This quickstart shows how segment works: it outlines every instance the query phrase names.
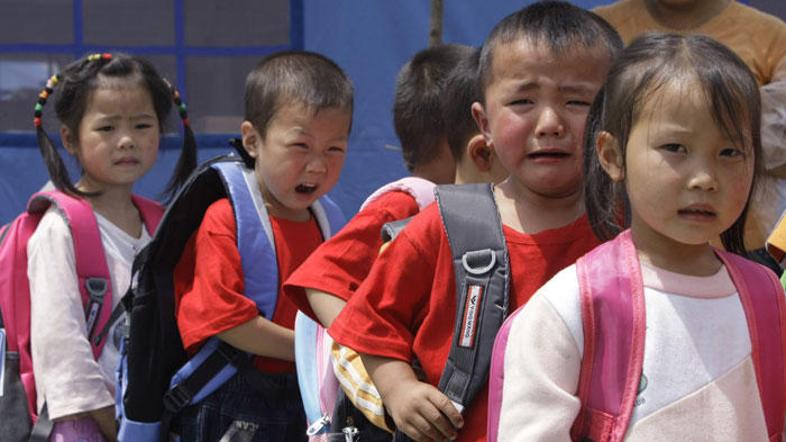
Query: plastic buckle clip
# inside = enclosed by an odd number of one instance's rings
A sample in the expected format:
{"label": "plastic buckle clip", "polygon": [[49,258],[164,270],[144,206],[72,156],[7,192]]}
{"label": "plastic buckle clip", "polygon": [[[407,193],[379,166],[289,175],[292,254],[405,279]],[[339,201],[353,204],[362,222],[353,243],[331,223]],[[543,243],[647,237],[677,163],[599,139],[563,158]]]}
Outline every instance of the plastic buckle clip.
{"label": "plastic buckle clip", "polygon": [[180,385],[177,385],[165,393],[163,400],[163,404],[165,409],[173,414],[178,412],[184,408],[190,403],[193,396],[190,392]]}

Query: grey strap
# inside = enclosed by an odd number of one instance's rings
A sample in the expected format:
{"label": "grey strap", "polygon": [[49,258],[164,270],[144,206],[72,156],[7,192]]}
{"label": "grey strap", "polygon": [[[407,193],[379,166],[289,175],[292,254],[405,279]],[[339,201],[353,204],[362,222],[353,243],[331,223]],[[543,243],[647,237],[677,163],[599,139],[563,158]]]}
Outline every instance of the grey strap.
{"label": "grey strap", "polygon": [[387,242],[391,241],[396,238],[401,231],[406,227],[413,217],[409,217],[401,220],[393,221],[387,223],[382,226],[381,233],[382,238],[383,242]]}
{"label": "grey strap", "polygon": [[500,217],[490,184],[474,184],[457,186],[439,186],[436,191],[438,205],[451,250],[456,282],[456,321],[450,353],[438,388],[463,412],[481,388],[486,385],[494,340],[507,314],[508,308],[509,260]]}
{"label": "grey strap", "polygon": [[41,413],[39,413],[38,419],[31,431],[29,442],[47,442],[53,427],[53,422],[49,418],[47,404],[44,403]]}

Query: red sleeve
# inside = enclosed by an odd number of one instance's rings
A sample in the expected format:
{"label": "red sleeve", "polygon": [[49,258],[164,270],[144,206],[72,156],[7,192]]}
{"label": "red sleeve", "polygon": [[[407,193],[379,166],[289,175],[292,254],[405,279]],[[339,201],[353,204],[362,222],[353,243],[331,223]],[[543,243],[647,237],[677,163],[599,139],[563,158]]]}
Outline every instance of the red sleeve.
{"label": "red sleeve", "polygon": [[177,321],[183,343],[187,351],[193,352],[208,338],[247,322],[258,316],[258,310],[253,301],[243,295],[244,285],[240,255],[236,245],[236,229],[233,211],[228,199],[224,198],[213,203],[207,210],[199,228],[187,245],[175,269],[174,276]]}
{"label": "red sleeve", "polygon": [[411,362],[414,336],[429,308],[430,294],[436,281],[443,281],[445,277],[452,278],[452,270],[450,259],[439,259],[445,256],[450,257],[450,250],[442,232],[441,223],[436,206],[432,205],[419,214],[379,257],[374,264],[369,275],[336,319],[329,330],[330,335],[338,342],[359,352]]}
{"label": "red sleeve", "polygon": [[392,191],[383,195],[370,204],[349,221],[339,233],[323,244],[287,279],[284,285],[284,293],[305,313],[316,320],[303,289],[310,288],[332,294],[344,300],[349,300],[369,273],[372,265],[377,258],[382,243],[380,229],[385,223],[410,217],[418,213],[419,209],[415,200],[408,193],[400,191]]}

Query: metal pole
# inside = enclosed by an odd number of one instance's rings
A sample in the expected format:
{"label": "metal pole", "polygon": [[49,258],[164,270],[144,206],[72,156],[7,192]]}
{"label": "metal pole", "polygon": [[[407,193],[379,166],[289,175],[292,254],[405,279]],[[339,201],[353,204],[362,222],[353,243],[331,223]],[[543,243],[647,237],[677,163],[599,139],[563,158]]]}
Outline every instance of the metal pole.
{"label": "metal pole", "polygon": [[430,21],[429,42],[429,46],[435,46],[442,43],[443,23],[443,0],[431,0]]}

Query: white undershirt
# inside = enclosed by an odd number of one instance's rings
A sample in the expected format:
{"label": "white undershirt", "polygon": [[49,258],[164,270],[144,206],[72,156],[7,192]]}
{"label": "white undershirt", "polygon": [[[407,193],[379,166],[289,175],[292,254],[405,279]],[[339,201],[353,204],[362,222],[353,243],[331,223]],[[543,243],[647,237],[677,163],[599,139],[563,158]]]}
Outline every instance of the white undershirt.
{"label": "white undershirt", "polygon": [[[102,353],[98,361],[94,360],[86,334],[85,315],[77,280],[73,244],[69,228],[58,210],[49,208],[28,243],[28,275],[30,282],[31,306],[31,347],[37,391],[37,403],[40,411],[45,399],[50,418],[54,419],[114,405],[114,378],[119,358],[117,328],[125,319],[118,321],[111,327]],[[101,215],[96,215],[111,278],[113,308],[118,304],[128,288],[134,255],[151,239],[149,234],[144,228],[140,238],[133,238]]]}

